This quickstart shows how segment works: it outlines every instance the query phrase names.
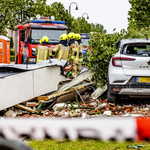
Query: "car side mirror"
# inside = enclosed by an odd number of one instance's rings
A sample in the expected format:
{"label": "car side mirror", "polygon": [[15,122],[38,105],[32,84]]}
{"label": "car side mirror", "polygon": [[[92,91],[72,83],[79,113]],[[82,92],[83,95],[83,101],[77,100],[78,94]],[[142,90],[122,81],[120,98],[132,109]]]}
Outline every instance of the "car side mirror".
{"label": "car side mirror", "polygon": [[21,31],[21,36],[20,41],[24,42],[25,38],[25,33],[23,29]]}

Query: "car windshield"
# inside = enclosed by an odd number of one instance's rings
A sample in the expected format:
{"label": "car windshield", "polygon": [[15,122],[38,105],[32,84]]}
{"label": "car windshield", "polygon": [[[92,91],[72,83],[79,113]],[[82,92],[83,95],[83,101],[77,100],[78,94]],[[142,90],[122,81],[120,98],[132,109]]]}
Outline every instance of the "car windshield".
{"label": "car windshield", "polygon": [[81,39],[82,45],[89,46],[88,41],[91,39]]}
{"label": "car windshield", "polygon": [[143,56],[141,57],[146,56],[150,56],[150,43],[141,43],[139,44],[132,44],[124,46],[123,50],[123,54],[130,55]]}
{"label": "car windshield", "polygon": [[49,39],[49,43],[52,44],[58,44],[59,42],[59,38],[61,34],[66,33],[68,32],[65,30],[61,30],[47,29],[32,29],[31,34],[31,41],[32,39],[31,43],[34,44],[39,44],[39,40],[44,36],[47,36]]}

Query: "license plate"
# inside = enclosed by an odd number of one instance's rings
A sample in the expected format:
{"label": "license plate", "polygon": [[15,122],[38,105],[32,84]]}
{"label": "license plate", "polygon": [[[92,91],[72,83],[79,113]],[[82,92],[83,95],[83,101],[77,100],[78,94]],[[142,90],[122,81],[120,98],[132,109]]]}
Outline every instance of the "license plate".
{"label": "license plate", "polygon": [[137,77],[137,82],[144,83],[150,83],[150,77]]}

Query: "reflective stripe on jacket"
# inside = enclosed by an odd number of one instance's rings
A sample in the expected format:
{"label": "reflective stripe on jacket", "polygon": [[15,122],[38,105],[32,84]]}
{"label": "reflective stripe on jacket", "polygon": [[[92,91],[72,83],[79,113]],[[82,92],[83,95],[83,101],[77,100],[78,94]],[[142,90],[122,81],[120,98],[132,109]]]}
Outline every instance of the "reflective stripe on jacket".
{"label": "reflective stripe on jacket", "polygon": [[47,46],[43,46],[39,45],[39,47],[38,45],[36,49],[37,57],[37,62],[44,61],[42,60],[47,60],[48,58],[48,47]]}
{"label": "reflective stripe on jacket", "polygon": [[[71,59],[74,61],[78,61],[82,62],[83,60],[82,54],[79,58],[79,53],[82,53],[83,49],[83,47],[81,43],[79,46],[77,41],[75,41],[75,43],[70,45],[71,53]],[[76,57],[75,55],[76,52]]]}
{"label": "reflective stripe on jacket", "polygon": [[79,62],[83,62],[83,45],[80,43],[79,48],[79,53],[82,53],[81,57],[80,55],[79,58]]}

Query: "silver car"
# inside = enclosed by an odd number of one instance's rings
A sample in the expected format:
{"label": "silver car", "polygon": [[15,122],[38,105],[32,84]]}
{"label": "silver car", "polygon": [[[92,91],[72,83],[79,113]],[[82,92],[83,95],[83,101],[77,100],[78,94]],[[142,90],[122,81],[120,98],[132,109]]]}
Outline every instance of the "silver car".
{"label": "silver car", "polygon": [[146,98],[150,97],[150,40],[144,39],[122,39],[117,45],[118,52],[112,57],[109,64],[108,75],[108,81],[107,100],[110,102],[115,102],[121,99],[136,98],[142,98],[140,97]]}

